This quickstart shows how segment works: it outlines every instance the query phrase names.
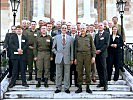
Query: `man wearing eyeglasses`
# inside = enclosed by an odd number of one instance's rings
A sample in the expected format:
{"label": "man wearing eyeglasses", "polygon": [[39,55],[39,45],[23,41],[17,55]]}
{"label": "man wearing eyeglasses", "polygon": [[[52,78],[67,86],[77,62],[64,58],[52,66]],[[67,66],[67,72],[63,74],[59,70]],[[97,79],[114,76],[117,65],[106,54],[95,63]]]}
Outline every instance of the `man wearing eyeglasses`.
{"label": "man wearing eyeglasses", "polygon": [[[66,34],[67,30],[67,26],[66,25],[62,25],[61,29],[61,33],[62,34],[58,35],[55,36],[52,48],[52,50],[56,56],[55,58],[56,68],[56,88],[57,88],[55,92],[56,93],[57,93],[61,92],[62,86],[62,75],[64,70],[64,91],[67,93],[70,93],[69,89],[70,87],[70,64],[72,64],[73,60],[73,42],[72,37]],[[64,65],[64,69],[63,68]]]}
{"label": "man wearing eyeglasses", "polygon": [[11,33],[7,33],[5,37],[4,44],[3,48],[5,48],[3,50],[5,51],[6,49],[7,53],[7,57],[9,58],[8,62],[9,66],[9,73],[7,77],[10,78],[12,77],[12,63],[10,57],[10,48],[9,41],[12,35],[14,35],[16,32],[16,26],[12,26],[11,29]]}

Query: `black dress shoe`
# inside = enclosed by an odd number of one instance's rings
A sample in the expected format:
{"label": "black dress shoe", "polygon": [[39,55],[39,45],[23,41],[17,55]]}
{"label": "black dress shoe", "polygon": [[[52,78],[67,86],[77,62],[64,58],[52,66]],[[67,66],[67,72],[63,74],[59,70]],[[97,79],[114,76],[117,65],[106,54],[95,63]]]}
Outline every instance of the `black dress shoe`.
{"label": "black dress shoe", "polygon": [[62,91],[57,89],[55,92],[56,93],[58,93]]}
{"label": "black dress shoe", "polygon": [[7,77],[7,78],[11,78],[13,76],[9,74]]}
{"label": "black dress shoe", "polygon": [[70,93],[69,89],[68,89],[64,91],[66,92],[64,93]]}
{"label": "black dress shoe", "polygon": [[92,94],[92,91],[89,89],[87,89],[86,92]]}
{"label": "black dress shoe", "polygon": [[16,85],[12,84],[9,84],[8,88],[11,88]]}
{"label": "black dress shoe", "polygon": [[104,87],[104,91],[107,91],[108,87],[106,84]]}
{"label": "black dress shoe", "polygon": [[126,72],[125,71],[123,67],[120,67],[120,69],[122,72]]}
{"label": "black dress shoe", "polygon": [[100,84],[98,84],[97,87],[104,87],[104,85]]}
{"label": "black dress shoe", "polygon": [[22,86],[29,87],[29,85],[27,84],[22,84]]}
{"label": "black dress shoe", "polygon": [[55,82],[55,79],[53,78],[49,79],[53,82]]}
{"label": "black dress shoe", "polygon": [[38,83],[37,82],[36,87],[41,87],[41,82],[39,80]]}

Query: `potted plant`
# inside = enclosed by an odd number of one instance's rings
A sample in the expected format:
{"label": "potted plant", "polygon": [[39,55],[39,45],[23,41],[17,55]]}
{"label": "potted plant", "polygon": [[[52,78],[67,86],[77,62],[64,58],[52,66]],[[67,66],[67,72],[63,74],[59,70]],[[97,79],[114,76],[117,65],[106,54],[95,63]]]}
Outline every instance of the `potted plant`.
{"label": "potted plant", "polygon": [[5,58],[1,58],[1,66],[0,70],[1,68],[1,73],[4,73],[7,68],[8,62],[9,61]]}

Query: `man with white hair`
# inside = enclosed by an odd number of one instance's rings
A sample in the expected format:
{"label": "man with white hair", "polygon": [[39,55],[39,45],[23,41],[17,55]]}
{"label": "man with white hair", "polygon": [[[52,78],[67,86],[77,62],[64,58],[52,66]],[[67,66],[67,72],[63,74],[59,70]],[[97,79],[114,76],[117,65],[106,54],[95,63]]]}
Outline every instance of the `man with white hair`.
{"label": "man with white hair", "polygon": [[53,31],[57,34],[55,35],[61,34],[61,22],[59,20],[56,24],[57,28],[57,30]]}
{"label": "man with white hair", "polygon": [[108,23],[108,21],[106,20],[103,21],[104,27],[104,31],[105,31],[109,32]]}
{"label": "man with white hair", "polygon": [[71,22],[68,22],[67,25],[67,33],[65,34],[70,35],[71,35],[71,25],[72,27]]}
{"label": "man with white hair", "polygon": [[107,53],[107,49],[109,45],[110,37],[109,33],[106,31],[104,31],[104,25],[103,23],[99,23],[98,28],[99,29],[98,34],[95,35],[94,43],[96,47],[96,66],[100,82],[97,86],[98,87],[104,87],[104,91],[106,91],[108,89],[107,84],[107,68],[106,63]]}
{"label": "man with white hair", "polygon": [[23,33],[21,34],[25,34],[23,35],[27,34],[28,29],[27,24],[27,20],[22,20]]}
{"label": "man with white hair", "polygon": [[[61,29],[61,33],[60,35],[56,35],[54,39],[52,50],[56,56],[55,58],[56,68],[56,88],[57,88],[55,92],[56,93],[57,93],[61,92],[62,86],[62,80],[63,70],[64,72],[64,90],[66,93],[70,93],[69,89],[70,87],[70,64],[74,63],[73,62],[73,42],[72,37],[66,34],[67,28],[67,26],[66,25],[62,25]],[[64,65],[64,70],[63,68]]]}
{"label": "man with white hair", "polygon": [[112,34],[112,28],[114,24],[113,25],[113,21],[109,20],[111,21],[108,21],[108,23],[110,35]]}
{"label": "man with white hair", "polygon": [[90,87],[91,81],[90,75],[91,71],[91,63],[94,63],[95,61],[95,55],[96,57],[95,52],[96,50],[94,44],[92,36],[89,33],[87,36],[86,31],[86,25],[82,24],[84,25],[81,25],[81,35],[76,38],[75,43],[75,59],[74,63],[77,64],[76,69],[78,73],[78,90],[75,91],[75,93],[80,93],[82,92],[83,76],[83,71],[85,67],[86,81],[86,92],[88,93],[92,93],[92,90],[91,92],[89,85]]}

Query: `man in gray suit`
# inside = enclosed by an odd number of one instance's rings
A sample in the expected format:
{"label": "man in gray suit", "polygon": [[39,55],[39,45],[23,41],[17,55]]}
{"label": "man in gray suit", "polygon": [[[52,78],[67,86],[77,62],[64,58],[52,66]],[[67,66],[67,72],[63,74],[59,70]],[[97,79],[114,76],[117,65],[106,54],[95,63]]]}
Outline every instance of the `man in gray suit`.
{"label": "man in gray suit", "polygon": [[70,64],[72,64],[73,60],[73,44],[72,37],[66,34],[67,28],[67,26],[66,25],[62,25],[61,29],[61,33],[60,35],[56,35],[54,39],[52,50],[55,54],[56,55],[55,59],[56,67],[56,86],[57,90],[54,92],[57,93],[61,92],[62,85],[62,81],[63,67],[64,65],[64,90],[66,93],[70,93],[69,89],[70,85]]}

